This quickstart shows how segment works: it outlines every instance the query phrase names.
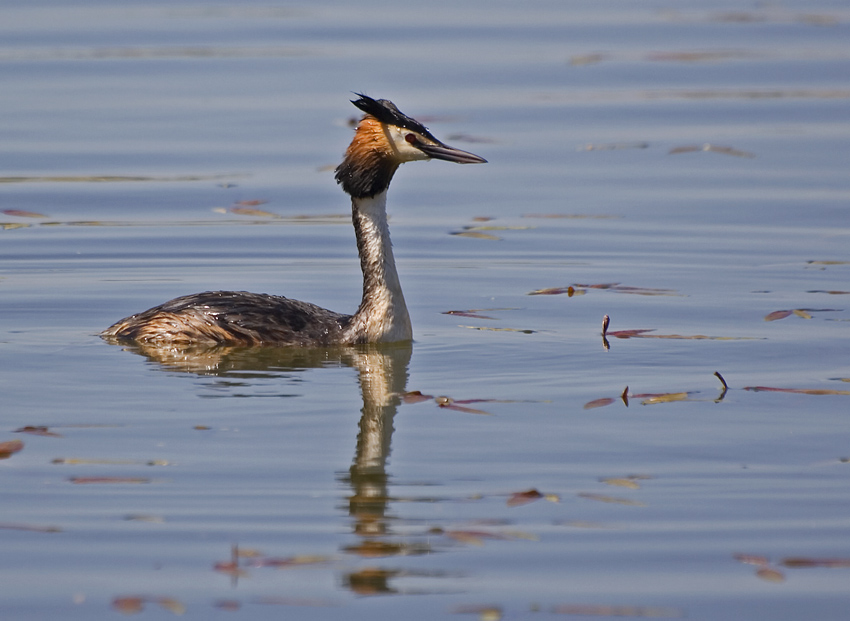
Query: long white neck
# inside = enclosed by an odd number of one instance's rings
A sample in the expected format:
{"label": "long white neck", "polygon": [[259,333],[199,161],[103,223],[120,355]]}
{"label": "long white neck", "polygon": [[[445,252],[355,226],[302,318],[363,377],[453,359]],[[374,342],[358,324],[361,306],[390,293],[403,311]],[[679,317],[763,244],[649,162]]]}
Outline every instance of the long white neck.
{"label": "long white neck", "polygon": [[363,275],[363,296],[361,304],[354,316],[348,329],[347,340],[354,343],[375,342],[394,342],[412,339],[412,329],[408,311],[404,299],[393,256],[386,213],[386,190],[372,197],[352,199],[353,220]]}

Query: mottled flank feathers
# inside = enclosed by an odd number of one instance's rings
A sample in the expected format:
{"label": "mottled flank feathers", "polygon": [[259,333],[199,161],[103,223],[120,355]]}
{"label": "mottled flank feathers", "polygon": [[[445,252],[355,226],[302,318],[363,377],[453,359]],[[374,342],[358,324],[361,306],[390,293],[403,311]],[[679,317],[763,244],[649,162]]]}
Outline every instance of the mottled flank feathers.
{"label": "mottled flank feathers", "polygon": [[351,316],[333,312],[312,304],[278,296],[246,292],[218,291],[182,296],[138,314],[121,320],[103,332],[100,336],[164,345],[208,344],[223,343],[251,346],[274,344],[280,346],[308,346],[341,344],[346,326],[351,322]]}

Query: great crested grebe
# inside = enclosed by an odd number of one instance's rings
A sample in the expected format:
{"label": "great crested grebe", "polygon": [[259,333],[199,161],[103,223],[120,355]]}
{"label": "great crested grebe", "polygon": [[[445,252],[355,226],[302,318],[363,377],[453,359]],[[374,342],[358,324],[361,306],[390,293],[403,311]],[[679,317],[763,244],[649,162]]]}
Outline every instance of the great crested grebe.
{"label": "great crested grebe", "polygon": [[179,297],[143,312],[123,319],[102,332],[100,336],[121,341],[136,341],[163,347],[224,344],[255,346],[322,346],[404,341],[412,339],[412,329],[393,257],[386,213],[386,192],[399,165],[410,161],[436,159],[465,164],[487,162],[482,157],[449,146],[436,139],[421,123],[405,115],[391,102],[357,94],[359,98],[351,102],[364,113],[342,163],[336,168],[335,179],[351,197],[353,220],[363,277],[363,294],[360,306],[353,315],[339,314],[312,304],[273,295],[231,291],[206,292]]}

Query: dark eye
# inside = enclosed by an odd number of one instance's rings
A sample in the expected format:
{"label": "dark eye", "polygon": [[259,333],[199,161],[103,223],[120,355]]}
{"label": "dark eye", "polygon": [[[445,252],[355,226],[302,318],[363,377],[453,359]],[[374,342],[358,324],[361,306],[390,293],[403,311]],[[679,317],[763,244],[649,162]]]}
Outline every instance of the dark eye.
{"label": "dark eye", "polygon": [[410,133],[409,133],[405,135],[405,141],[412,145],[416,145],[419,142],[417,138],[414,134]]}

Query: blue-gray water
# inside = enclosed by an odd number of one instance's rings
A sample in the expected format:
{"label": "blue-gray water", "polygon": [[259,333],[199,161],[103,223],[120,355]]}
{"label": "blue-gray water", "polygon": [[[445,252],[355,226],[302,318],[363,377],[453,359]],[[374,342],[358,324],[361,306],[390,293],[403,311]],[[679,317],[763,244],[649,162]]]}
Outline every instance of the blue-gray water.
{"label": "blue-gray water", "polygon": [[[8,2],[0,10],[0,362],[0,443],[22,439],[25,447],[0,463],[0,615],[5,619],[99,619],[137,612],[144,618],[172,618],[428,619],[682,616],[691,619],[843,619],[850,601],[850,382],[850,119],[850,12],[842,2],[660,2],[542,2],[233,4],[153,2]],[[486,166],[411,163],[398,172],[389,197],[396,256],[417,337],[412,347],[320,352],[235,351],[147,353],[104,343],[96,334],[117,319],[182,294],[219,288],[278,293],[348,312],[358,304],[361,283],[347,201],[330,173],[351,137],[352,90],[390,99],[449,143],[487,157]],[[396,395],[414,391],[466,401],[456,410]],[[604,314],[612,330],[655,330],[632,338],[600,337]],[[534,290],[571,286],[577,294],[527,295]],[[59,436],[14,432],[26,426],[44,426]],[[230,565],[233,545],[244,551],[236,572]],[[759,386],[799,392],[744,390]],[[766,322],[774,311],[796,311]]]}

